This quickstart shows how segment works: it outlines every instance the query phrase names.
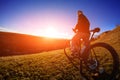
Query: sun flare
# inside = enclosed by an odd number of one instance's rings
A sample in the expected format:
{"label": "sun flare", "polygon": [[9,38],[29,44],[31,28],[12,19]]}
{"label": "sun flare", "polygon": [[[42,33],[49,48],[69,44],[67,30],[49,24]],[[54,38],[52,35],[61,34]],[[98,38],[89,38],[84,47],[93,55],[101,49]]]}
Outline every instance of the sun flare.
{"label": "sun flare", "polygon": [[60,37],[59,36],[58,37],[59,33],[56,28],[52,27],[47,27],[49,28],[46,28],[44,36],[49,37],[56,38]]}

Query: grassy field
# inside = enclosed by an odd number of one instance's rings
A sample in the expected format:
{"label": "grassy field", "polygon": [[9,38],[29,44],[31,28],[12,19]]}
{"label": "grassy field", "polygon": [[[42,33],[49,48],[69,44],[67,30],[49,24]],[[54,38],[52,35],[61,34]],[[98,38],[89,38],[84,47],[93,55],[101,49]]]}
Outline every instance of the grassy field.
{"label": "grassy field", "polygon": [[[0,57],[0,80],[82,80],[78,70],[72,66],[66,57],[64,53],[63,49],[59,50],[57,50],[46,52],[36,54],[24,55],[16,56]],[[108,64],[109,66],[109,63]]]}
{"label": "grassy field", "polygon": [[[35,54],[31,54],[25,55],[14,56],[0,57],[0,80],[82,80],[78,70],[72,66],[66,57],[64,53],[63,49],[59,49],[61,50],[56,50],[52,51],[39,53]],[[112,31],[106,32],[108,33],[104,33],[100,36],[101,37],[94,42],[104,42],[109,44],[115,49],[119,56],[120,58],[120,26],[118,27]],[[97,56],[100,56],[101,52],[104,52],[106,52],[105,51],[98,49],[98,52],[100,52]],[[107,67],[111,66],[111,59],[108,63],[104,64],[109,66]],[[103,59],[109,55],[105,54],[104,54],[102,58]],[[106,60],[102,60],[104,61],[108,61],[107,58]],[[120,65],[119,62],[118,65]],[[11,52],[10,54],[12,54]]]}
{"label": "grassy field", "polygon": [[45,52],[36,54],[26,55],[16,56],[4,57],[0,57],[0,80],[78,80],[80,79],[79,75],[79,71],[75,71],[77,70],[69,64],[69,62],[65,56],[63,52],[63,50],[54,50],[56,51]]}

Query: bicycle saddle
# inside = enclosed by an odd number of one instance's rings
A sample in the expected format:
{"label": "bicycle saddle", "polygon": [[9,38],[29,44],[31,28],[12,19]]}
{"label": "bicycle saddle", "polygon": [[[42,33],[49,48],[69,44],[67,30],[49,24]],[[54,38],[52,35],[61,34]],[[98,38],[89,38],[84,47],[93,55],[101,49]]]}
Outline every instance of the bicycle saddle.
{"label": "bicycle saddle", "polygon": [[96,28],[95,28],[89,32],[95,32],[93,33],[98,32],[100,31],[100,28],[98,27]]}

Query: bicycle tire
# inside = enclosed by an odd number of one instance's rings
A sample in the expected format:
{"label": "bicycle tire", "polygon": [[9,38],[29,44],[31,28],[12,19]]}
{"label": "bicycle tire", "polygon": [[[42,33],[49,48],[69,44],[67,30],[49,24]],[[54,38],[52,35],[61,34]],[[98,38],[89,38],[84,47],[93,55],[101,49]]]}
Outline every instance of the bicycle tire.
{"label": "bicycle tire", "polygon": [[76,69],[77,70],[79,70],[79,67],[75,66],[77,65],[75,64],[74,63],[70,57],[67,53],[66,48],[64,48],[64,53],[70,62]]}
{"label": "bicycle tire", "polygon": [[[118,54],[116,52],[113,47],[106,43],[101,43],[100,41],[99,43],[95,43],[95,44],[93,44],[90,46],[90,51],[95,50],[95,48],[97,48],[100,47],[106,49],[110,54],[107,53],[107,55],[111,55],[111,57],[113,59],[113,65],[110,66],[110,67],[113,67],[111,68],[112,70],[111,70],[111,73],[109,73],[109,76],[108,79],[105,79],[103,76],[102,78],[100,77],[97,78],[97,80],[115,80],[117,75],[119,74],[119,57]],[[99,66],[102,66],[100,64],[97,66],[97,69]],[[103,51],[102,53],[105,54],[106,52]],[[99,55],[98,53],[99,57],[102,56],[102,54]],[[95,56],[96,55],[96,52],[94,51]],[[103,61],[105,57],[103,57]],[[108,73],[106,72],[108,76]],[[92,54],[92,52],[91,53]],[[102,59],[101,59],[102,60]],[[106,59],[107,60],[107,59]],[[106,70],[107,71],[107,70]],[[100,79],[101,78],[101,79]]]}
{"label": "bicycle tire", "polygon": [[[112,56],[113,60],[113,69],[110,75],[110,78],[108,79],[107,80],[115,80],[116,76],[119,72],[119,67],[118,62],[119,64],[119,59],[118,55],[114,49],[114,48],[109,45],[110,44],[102,43],[97,43],[90,45],[90,50],[92,50],[97,47],[102,47],[109,51],[111,56]],[[77,67],[74,63],[70,58],[68,54],[67,53],[66,48],[64,48],[64,52],[66,56],[70,62],[77,70],[81,70],[80,67]],[[99,80],[105,80],[107,79],[96,79]],[[84,64],[79,64],[81,66]],[[79,71],[81,72],[83,71]]]}

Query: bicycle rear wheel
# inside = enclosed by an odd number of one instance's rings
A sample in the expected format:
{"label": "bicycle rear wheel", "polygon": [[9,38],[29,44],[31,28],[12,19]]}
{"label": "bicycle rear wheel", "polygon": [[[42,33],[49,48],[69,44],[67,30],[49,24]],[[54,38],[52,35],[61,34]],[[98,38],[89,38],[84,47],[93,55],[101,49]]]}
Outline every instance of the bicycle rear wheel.
{"label": "bicycle rear wheel", "polygon": [[77,70],[79,70],[80,66],[80,58],[78,57],[74,57],[70,54],[72,54],[70,48],[68,47],[69,48],[64,48],[64,52],[66,56],[70,62],[76,69]]}
{"label": "bicycle rear wheel", "polygon": [[[82,65],[83,60],[82,62],[80,55],[80,54],[79,52],[76,56],[70,55],[72,54],[69,43],[67,43],[65,48],[64,49],[64,53],[72,66],[73,66],[75,71],[77,71],[78,74],[76,76],[80,75],[79,76],[79,79],[77,80],[81,80],[81,79],[85,80],[85,79],[81,74],[82,69],[81,71],[82,68],[79,66]],[[88,80],[88,79],[87,78],[87,80]]]}
{"label": "bicycle rear wheel", "polygon": [[109,45],[105,43],[96,43],[92,45],[91,45],[90,49],[90,53],[88,58],[82,65],[82,71],[83,75],[87,77],[88,79],[93,80],[116,80],[117,76],[119,72],[119,58],[115,50]]}

